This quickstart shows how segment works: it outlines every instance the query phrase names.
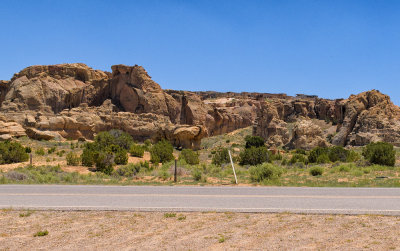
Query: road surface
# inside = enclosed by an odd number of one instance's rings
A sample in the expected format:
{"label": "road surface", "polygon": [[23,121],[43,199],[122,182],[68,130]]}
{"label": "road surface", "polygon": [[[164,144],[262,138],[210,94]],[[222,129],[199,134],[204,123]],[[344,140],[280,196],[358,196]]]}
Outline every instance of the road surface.
{"label": "road surface", "polygon": [[400,215],[400,188],[309,188],[287,187],[201,187],[179,186],[91,186],[69,185],[0,185],[0,208],[47,210],[119,210],[142,211],[209,211],[250,212],[282,212],[305,213],[354,214],[367,214]]}

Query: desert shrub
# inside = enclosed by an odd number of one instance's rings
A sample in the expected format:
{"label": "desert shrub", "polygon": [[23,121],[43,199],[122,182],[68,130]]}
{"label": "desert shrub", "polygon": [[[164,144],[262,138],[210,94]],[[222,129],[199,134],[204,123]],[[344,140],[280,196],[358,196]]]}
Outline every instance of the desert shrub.
{"label": "desert shrub", "polygon": [[26,153],[31,153],[32,151],[31,147],[26,147],[25,150]]}
{"label": "desert shrub", "polygon": [[168,170],[161,169],[160,171],[159,169],[158,175],[162,180],[166,180],[170,178],[171,176],[171,175],[168,171]]}
{"label": "desert shrub", "polygon": [[289,164],[293,165],[293,164],[297,163],[301,163],[308,164],[308,160],[306,156],[302,154],[294,154],[290,160],[289,159]]}
{"label": "desert shrub", "polygon": [[223,164],[231,162],[230,161],[228,150],[227,148],[221,148],[217,150],[213,156],[212,160],[212,164],[220,166]]}
{"label": "desert shrub", "polygon": [[144,154],[144,149],[145,151],[144,147],[137,144],[132,144],[130,148],[129,152],[131,156],[136,157],[142,158]]}
{"label": "desert shrub", "polygon": [[133,144],[133,140],[131,136],[127,133],[120,130],[111,130],[108,132],[101,132],[96,135],[95,140],[96,146],[97,144],[99,148],[105,148],[111,145],[117,145],[126,150],[129,150],[132,144]]}
{"label": "desert shrub", "polygon": [[278,152],[277,154],[271,154],[269,155],[270,159],[268,160],[273,161],[282,160],[283,156]]}
{"label": "desert shrub", "polygon": [[318,147],[311,150],[308,159],[310,163],[321,163],[338,162],[336,161],[345,162],[353,162],[358,161],[360,157],[359,154],[354,151],[351,150],[351,151],[344,148],[340,146],[334,146],[329,148],[325,147]]}
{"label": "desert shrub", "polygon": [[348,154],[349,156],[349,151],[344,148],[340,146],[332,146],[334,147],[330,147],[328,153],[329,160],[332,162],[340,161],[342,162],[346,162],[347,160]]}
{"label": "desert shrub", "polygon": [[114,166],[114,154],[113,154],[109,152],[101,152],[95,154],[95,161],[96,171],[98,171],[106,174],[109,175],[114,171],[113,164]]}
{"label": "desert shrub", "polygon": [[62,151],[59,151],[55,154],[60,157],[61,157],[65,154],[65,150],[61,150]]}
{"label": "desert shrub", "polygon": [[322,154],[318,156],[316,162],[316,163],[321,164],[329,163],[330,162],[330,158],[329,158],[328,154]]}
{"label": "desert shrub", "polygon": [[266,147],[251,147],[249,148],[245,148],[240,154],[240,165],[258,165],[268,161],[269,159],[269,153]]}
{"label": "desert shrub", "polygon": [[283,171],[283,169],[281,168],[268,163],[263,163],[265,164],[254,166],[252,166],[249,170],[251,182],[260,182],[266,180],[278,178],[282,175]]}
{"label": "desert shrub", "polygon": [[395,165],[396,157],[396,152],[394,149],[393,145],[385,142],[377,142],[375,143],[371,143],[364,147],[363,150],[362,154],[370,163],[375,164],[389,166],[393,166]]}
{"label": "desert shrub", "polygon": [[22,162],[29,160],[29,156],[25,149],[20,143],[11,141],[3,141],[5,142],[0,142],[0,164],[6,164]]}
{"label": "desert shrub", "polygon": [[141,164],[128,164],[128,165],[118,168],[115,172],[118,176],[129,177],[134,177],[140,170],[142,166]]}
{"label": "desert shrub", "polygon": [[95,158],[98,151],[97,147],[95,143],[86,143],[84,147],[83,151],[81,155],[81,161],[83,166],[92,167],[95,163]]}
{"label": "desert shrub", "polygon": [[315,167],[311,167],[309,171],[310,175],[314,176],[318,176],[322,175],[324,170],[323,168],[318,166],[313,166]]}
{"label": "desert shrub", "polygon": [[202,173],[198,168],[194,168],[193,170],[192,168],[191,174],[194,180],[196,181],[200,181],[202,178]]}
{"label": "desert shrub", "polygon": [[346,160],[346,162],[355,162],[359,160],[360,160],[360,154],[354,151],[355,150],[350,150],[348,153]]}
{"label": "desert shrub", "polygon": [[317,160],[319,156],[324,154],[327,155],[329,151],[329,149],[325,147],[317,147],[313,149],[312,149],[309,154],[308,159],[309,163],[317,163]]}
{"label": "desert shrub", "polygon": [[92,143],[86,143],[83,148],[83,151],[81,157],[82,165],[90,167],[95,164],[96,170],[109,174],[112,172],[114,164],[121,165],[126,165],[128,161],[128,156],[127,152],[130,148],[133,143],[132,137],[128,134],[119,130],[112,130],[108,132],[101,132],[95,137],[95,141]]}
{"label": "desert shrub", "polygon": [[46,230],[44,231],[39,231],[32,236],[36,237],[39,237],[48,235],[50,233]]}
{"label": "desert shrub", "polygon": [[66,156],[67,165],[75,166],[79,165],[80,159],[78,155],[73,152],[69,152]]}
{"label": "desert shrub", "polygon": [[186,163],[190,165],[194,165],[199,164],[199,154],[196,152],[190,149],[183,149],[180,154],[179,159],[181,159],[185,160]]}
{"label": "desert shrub", "polygon": [[10,171],[5,174],[5,177],[11,180],[20,181],[25,180],[29,177],[25,174],[20,172],[14,171]]}
{"label": "desert shrub", "polygon": [[49,153],[47,154],[51,154],[55,152],[56,151],[56,147],[55,146],[50,148],[49,148],[47,152]]}
{"label": "desert shrub", "polygon": [[35,151],[35,152],[37,155],[44,156],[45,154],[45,152],[43,148],[40,148]]}
{"label": "desert shrub", "polygon": [[152,146],[150,150],[151,160],[152,163],[164,163],[174,159],[173,152],[173,147],[170,142],[169,142],[165,140],[161,140]]}
{"label": "desert shrub", "polygon": [[118,165],[126,165],[128,161],[128,156],[127,151],[126,149],[121,147],[118,145],[110,145],[106,150],[106,152],[111,153],[114,155],[114,163]]}
{"label": "desert shrub", "polygon": [[257,147],[261,147],[264,146],[264,139],[258,136],[246,136],[245,139],[246,143],[245,148]]}
{"label": "desert shrub", "polygon": [[285,158],[281,161],[281,165],[287,165],[288,163],[288,162],[287,158]]}
{"label": "desert shrub", "polygon": [[301,154],[306,155],[307,154],[305,150],[303,149],[296,149],[294,153],[297,154]]}
{"label": "desert shrub", "polygon": [[150,139],[146,139],[144,142],[144,146],[148,149],[150,149],[150,148],[152,144],[152,143]]}

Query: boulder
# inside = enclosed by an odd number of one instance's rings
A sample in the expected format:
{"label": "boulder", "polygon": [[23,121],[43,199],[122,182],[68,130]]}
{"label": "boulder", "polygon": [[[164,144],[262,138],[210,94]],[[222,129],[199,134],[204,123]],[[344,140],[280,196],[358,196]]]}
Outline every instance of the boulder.
{"label": "boulder", "polygon": [[26,128],[26,133],[28,136],[29,137],[36,140],[46,140],[61,139],[61,137],[57,132],[47,131],[41,131],[37,129],[33,128]]}

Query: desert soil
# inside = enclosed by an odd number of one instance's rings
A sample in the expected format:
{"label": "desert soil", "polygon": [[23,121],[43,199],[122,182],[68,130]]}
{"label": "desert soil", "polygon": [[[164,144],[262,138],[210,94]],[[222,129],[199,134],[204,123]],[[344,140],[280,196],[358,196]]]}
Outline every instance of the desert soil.
{"label": "desert soil", "polygon": [[[37,211],[26,217],[19,216],[25,211],[3,210],[0,213],[0,250],[162,250],[362,250],[399,250],[400,244],[400,217],[378,216],[365,215],[361,216],[331,215],[266,214],[217,213],[213,212],[203,213],[178,213],[173,217],[167,217],[161,212],[152,213],[136,212],[113,212],[91,211],[86,212],[48,211]],[[34,237],[35,232],[48,230],[48,236]]]}

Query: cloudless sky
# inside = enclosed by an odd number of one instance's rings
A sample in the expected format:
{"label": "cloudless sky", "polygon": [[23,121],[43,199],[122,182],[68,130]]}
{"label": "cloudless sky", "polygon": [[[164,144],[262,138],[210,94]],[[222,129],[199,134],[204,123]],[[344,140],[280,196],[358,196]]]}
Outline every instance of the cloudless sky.
{"label": "cloudless sky", "polygon": [[232,91],[238,92],[247,91],[295,94],[300,93],[315,94],[325,98],[346,98],[351,95],[374,88],[390,95],[396,104],[400,104],[400,1],[380,0],[341,1],[333,0],[253,1],[249,0],[171,1],[66,0],[62,1],[39,0],[29,1],[2,0],[0,4],[0,79],[8,80],[15,73],[30,65],[82,62],[95,69],[111,71],[112,64],[143,65],[152,78],[166,89]]}

